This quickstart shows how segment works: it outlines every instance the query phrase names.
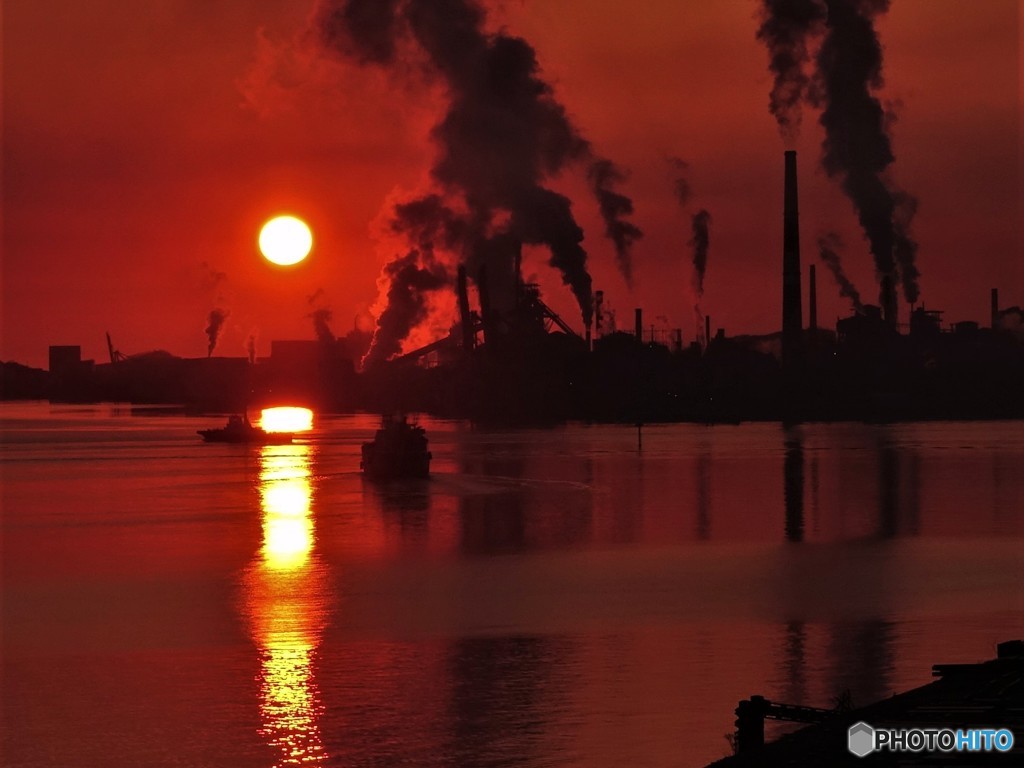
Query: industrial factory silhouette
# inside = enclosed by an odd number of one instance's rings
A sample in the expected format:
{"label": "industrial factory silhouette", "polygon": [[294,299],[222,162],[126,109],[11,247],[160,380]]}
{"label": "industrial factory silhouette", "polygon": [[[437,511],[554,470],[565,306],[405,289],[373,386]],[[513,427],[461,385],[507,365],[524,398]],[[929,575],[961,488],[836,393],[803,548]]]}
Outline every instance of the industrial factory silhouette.
{"label": "industrial factory silhouette", "polygon": [[[732,422],[755,419],[809,420],[860,419],[1008,418],[1024,416],[1024,325],[1020,306],[1000,307],[997,289],[991,289],[991,321],[944,323],[941,311],[911,305],[906,322],[898,323],[894,283],[882,275],[880,306],[853,300],[854,312],[829,329],[818,324],[816,268],[810,264],[805,292],[800,251],[796,152],[785,152],[782,269],[783,315],[779,334],[730,336],[705,316],[703,332],[687,340],[682,332],[645,326],[641,307],[636,309],[633,328],[625,331],[608,311],[602,290],[591,296],[592,320],[580,333],[543,301],[538,285],[523,281],[519,243],[508,237],[491,243],[504,251],[502,258],[458,267],[456,281],[458,319],[446,336],[405,354],[380,349],[380,336],[358,329],[339,339],[323,327],[315,340],[273,340],[269,357],[215,357],[197,359],[184,359],[162,351],[127,356],[116,349],[108,333],[109,363],[82,360],[80,346],[50,346],[48,372],[4,362],[3,397],[178,404],[198,410],[235,410],[247,404],[284,400],[303,402],[331,411],[396,409],[508,424],[549,423],[563,420]],[[803,322],[806,295],[808,323]]]}

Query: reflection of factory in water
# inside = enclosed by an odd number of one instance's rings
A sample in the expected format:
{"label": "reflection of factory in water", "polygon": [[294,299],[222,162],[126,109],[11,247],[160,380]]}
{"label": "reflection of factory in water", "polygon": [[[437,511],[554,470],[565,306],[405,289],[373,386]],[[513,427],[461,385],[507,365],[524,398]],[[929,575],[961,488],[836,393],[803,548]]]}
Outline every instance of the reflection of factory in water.
{"label": "reflection of factory in water", "polygon": [[115,349],[108,335],[109,364],[82,361],[79,347],[51,346],[49,375],[9,363],[4,365],[5,397],[40,396],[75,400],[112,399],[139,402],[178,402],[221,410],[252,400],[290,398],[337,410],[399,408],[514,423],[582,419],[632,421],[685,420],[1001,417],[1022,415],[1024,382],[1024,314],[1019,307],[1000,307],[997,289],[992,289],[990,322],[963,321],[944,326],[942,311],[911,305],[906,324],[897,322],[896,274],[881,275],[879,305],[862,304],[854,289],[842,288],[856,310],[829,330],[820,326],[816,299],[821,289],[813,263],[808,270],[806,325],[797,198],[796,153],[785,152],[781,332],[762,336],[728,336],[705,315],[687,344],[682,330],[644,326],[643,311],[637,307],[631,331],[623,331],[602,290],[593,291],[589,305],[581,301],[586,325],[580,334],[543,301],[539,287],[522,279],[520,243],[508,237],[495,239],[487,263],[459,266],[455,283],[458,317],[445,337],[385,361],[371,349],[372,334],[357,327],[340,339],[318,326],[318,340],[273,340],[269,357],[180,359],[162,351],[126,357]]}

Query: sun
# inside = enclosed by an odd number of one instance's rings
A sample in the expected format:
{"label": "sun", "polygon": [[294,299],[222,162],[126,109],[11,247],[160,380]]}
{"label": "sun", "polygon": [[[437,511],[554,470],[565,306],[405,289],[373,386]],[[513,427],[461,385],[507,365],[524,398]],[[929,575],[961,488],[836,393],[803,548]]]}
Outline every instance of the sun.
{"label": "sun", "polygon": [[259,235],[259,248],[264,257],[272,263],[283,266],[295,265],[305,259],[311,250],[313,241],[311,231],[307,224],[297,217],[289,215],[281,215],[268,220],[263,226]]}

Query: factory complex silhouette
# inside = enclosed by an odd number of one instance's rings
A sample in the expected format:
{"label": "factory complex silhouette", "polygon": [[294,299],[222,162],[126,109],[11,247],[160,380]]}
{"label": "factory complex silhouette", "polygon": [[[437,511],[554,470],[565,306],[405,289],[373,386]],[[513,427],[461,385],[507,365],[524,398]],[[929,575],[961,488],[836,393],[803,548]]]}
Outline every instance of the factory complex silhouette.
{"label": "factory complex silhouette", "polygon": [[[455,286],[460,316],[446,337],[414,351],[387,357],[374,353],[375,335],[357,330],[338,340],[326,329],[317,340],[273,340],[269,358],[211,356],[187,360],[162,351],[126,356],[116,350],[108,334],[109,363],[82,360],[79,346],[50,346],[48,372],[4,362],[3,397],[85,402],[172,403],[203,411],[227,411],[274,402],[303,402],[328,411],[414,411],[484,422],[524,424],[579,420],[635,422],[668,421],[735,422],[743,420],[900,420],[957,418],[1012,418],[1024,416],[1024,326],[1020,307],[1000,308],[997,289],[992,289],[990,323],[963,321],[944,328],[941,312],[914,306],[904,327],[897,323],[894,281],[881,274],[879,307],[854,301],[855,313],[838,321],[834,330],[818,327],[816,266],[808,270],[808,322],[804,324],[795,152],[786,151],[782,271],[783,312],[781,332],[764,336],[728,336],[721,327],[713,335],[710,315],[692,342],[685,345],[682,332],[645,328],[640,307],[630,333],[614,327],[614,317],[605,312],[603,291],[592,293],[592,319],[581,336],[543,301],[537,285],[523,282],[520,266],[521,244],[507,237],[497,244],[507,257],[481,264],[471,276],[464,264],[458,268]],[[469,280],[475,285],[478,307],[470,307]]]}

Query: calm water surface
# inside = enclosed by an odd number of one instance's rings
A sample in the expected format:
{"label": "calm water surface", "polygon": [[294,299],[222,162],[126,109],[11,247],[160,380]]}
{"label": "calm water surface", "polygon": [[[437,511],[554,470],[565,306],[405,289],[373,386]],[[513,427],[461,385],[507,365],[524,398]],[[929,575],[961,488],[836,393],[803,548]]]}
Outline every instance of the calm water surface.
{"label": "calm water surface", "polygon": [[579,425],[550,430],[483,431],[459,423],[426,421],[434,457],[434,479],[383,490],[364,483],[358,472],[359,445],[377,426],[372,416],[320,417],[302,443],[266,448],[201,444],[194,430],[218,425],[214,419],[134,414],[126,407],[4,404],[2,417],[3,757],[4,766],[646,766],[699,766],[728,753],[735,703],[756,692],[784,702],[828,706],[845,691],[860,704],[930,681],[930,665],[993,657],[995,643],[1024,634],[1024,423],[667,426],[636,428]]}

